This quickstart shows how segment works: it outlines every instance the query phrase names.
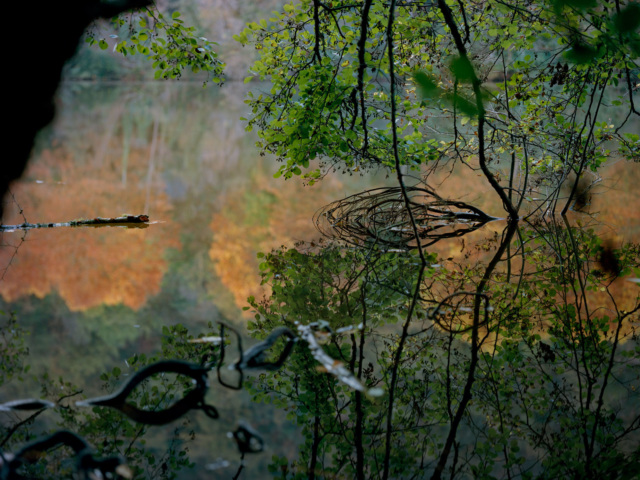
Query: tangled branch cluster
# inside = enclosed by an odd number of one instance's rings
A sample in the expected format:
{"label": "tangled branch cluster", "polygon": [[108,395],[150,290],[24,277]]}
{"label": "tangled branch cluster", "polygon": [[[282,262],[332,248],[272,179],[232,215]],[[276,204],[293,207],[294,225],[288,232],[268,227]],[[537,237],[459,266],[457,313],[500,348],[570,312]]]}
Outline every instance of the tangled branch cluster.
{"label": "tangled branch cluster", "polygon": [[479,228],[495,219],[474,206],[462,202],[443,199],[427,186],[405,187],[411,198],[410,204],[416,224],[419,238],[417,240],[399,187],[387,187],[368,190],[331,203],[316,213],[314,220],[317,229],[326,237],[359,246],[374,244],[393,251],[404,251],[417,246],[418,240],[423,247],[431,245],[442,239],[462,236]]}

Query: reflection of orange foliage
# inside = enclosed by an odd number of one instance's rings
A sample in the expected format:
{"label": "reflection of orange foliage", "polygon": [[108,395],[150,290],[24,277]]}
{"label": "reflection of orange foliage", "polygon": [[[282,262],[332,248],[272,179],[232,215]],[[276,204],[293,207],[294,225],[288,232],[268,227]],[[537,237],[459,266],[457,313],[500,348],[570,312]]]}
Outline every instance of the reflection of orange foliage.
{"label": "reflection of orange foliage", "polygon": [[597,219],[615,228],[615,236],[619,243],[631,241],[637,242],[640,235],[640,211],[637,207],[640,197],[639,191],[637,186],[640,181],[640,170],[637,165],[630,162],[621,161],[603,170],[604,186],[595,190],[596,194],[591,197],[592,204],[589,210],[598,213]]}
{"label": "reflection of orange foliage", "polygon": [[[40,229],[30,230],[0,285],[0,293],[6,301],[12,301],[29,294],[42,298],[54,290],[58,291],[71,310],[83,310],[102,304],[113,305],[121,303],[135,309],[144,305],[148,297],[159,292],[163,275],[167,268],[163,249],[179,246],[175,231],[161,224],[143,228],[91,227]],[[112,216],[124,213],[141,214],[145,204],[145,188],[137,184],[141,175],[135,175],[136,170],[132,167],[130,184],[135,188],[123,188],[119,180],[119,173],[107,165],[78,166],[60,149],[44,152],[32,164],[23,182],[13,186],[13,190],[30,222],[59,222],[98,216]],[[168,217],[169,205],[164,196],[155,194],[150,206],[152,219]],[[3,244],[18,244],[23,232],[4,233]],[[0,253],[0,266],[6,266],[14,252],[12,248],[1,248]],[[131,153],[130,160],[132,165],[146,163],[145,155]],[[22,219],[15,214],[4,223],[21,223]]]}
{"label": "reflection of orange foliage", "polygon": [[[149,242],[147,229],[83,228],[30,231],[0,286],[0,292],[6,300],[13,301],[22,296],[30,294],[42,298],[55,289],[64,298],[70,310],[82,310],[102,304],[111,305],[122,303],[134,309],[141,307],[148,296],[158,293],[166,265],[157,242]],[[11,253],[6,248],[0,252],[0,262],[6,264]]]}
{"label": "reflection of orange foliage", "polygon": [[223,215],[215,214],[212,224],[214,231],[214,239],[209,253],[210,257],[215,263],[215,269],[222,282],[233,295],[237,306],[245,306],[247,298],[251,295],[259,297],[260,295],[258,268],[255,254],[256,248],[248,237],[248,229],[234,223]]}
{"label": "reflection of orange foliage", "polygon": [[[290,245],[299,240],[310,240],[321,236],[313,225],[312,217],[319,208],[335,200],[346,196],[345,185],[334,176],[329,176],[314,187],[304,187],[295,180],[284,182],[280,179],[275,181],[266,175],[254,178],[254,185],[245,191],[245,196],[257,196],[261,193],[273,199],[272,203],[262,202],[260,206],[262,218],[258,219],[249,212],[242,192],[235,192],[222,212],[214,216],[211,226],[214,236],[209,257],[214,261],[216,272],[224,284],[233,293],[237,306],[246,306],[246,298],[251,295],[258,298],[268,292],[259,285],[258,261],[255,256],[258,251],[266,252],[281,245]],[[489,214],[499,214],[499,200],[487,182],[468,170],[464,170],[452,182],[457,188],[444,189],[443,195],[459,198],[460,184],[470,184],[473,188],[464,187],[465,199],[484,208]],[[458,260],[462,258],[461,243],[458,239],[451,239],[428,248],[430,252],[435,251],[445,258],[451,256]],[[465,253],[471,244],[486,239],[489,230],[492,237],[494,230],[501,231],[505,222],[497,222],[469,236],[470,242],[466,243]],[[371,185],[348,185],[348,189],[353,193],[371,188]]]}
{"label": "reflection of orange foliage", "polygon": [[[258,262],[254,254],[259,251],[267,252],[272,248],[301,239],[307,240],[319,237],[311,222],[312,215],[318,208],[346,195],[340,184],[334,177],[330,177],[313,188],[305,188],[293,182],[272,181],[267,177],[254,178],[254,187],[247,189],[248,195],[257,195],[262,192],[275,198],[274,202],[261,204],[262,220],[251,219],[242,193],[237,191],[222,212],[215,215],[211,227],[214,233],[214,237],[210,252],[217,274],[233,294],[237,304],[244,307],[248,295],[260,296],[264,293],[259,284]],[[481,208],[490,215],[505,216],[499,197],[483,176],[474,171],[460,167],[451,175],[436,175],[430,179],[430,184],[443,197],[467,202]],[[436,252],[442,260],[449,258],[460,264],[474,264],[478,261],[487,263],[494,255],[503,230],[507,224],[504,219],[490,223],[481,229],[458,239],[448,239],[427,248],[428,252]],[[600,219],[612,218],[609,212],[627,210],[631,218],[637,195],[630,190],[629,179],[638,175],[631,171],[618,186],[620,191],[607,193],[599,197],[597,207],[609,213]],[[622,305],[627,306],[635,299],[631,284],[619,286],[617,282],[613,287],[616,297],[620,297]],[[520,276],[519,258],[514,258],[512,265],[512,281]],[[629,238],[629,226],[620,223],[622,234]],[[618,205],[620,196],[629,200],[622,206]],[[503,271],[507,268],[502,262],[497,271]],[[607,171],[614,178],[620,171]],[[574,223],[579,214],[572,214],[570,219]],[[525,201],[524,212],[530,208]],[[360,191],[352,186],[351,190]]]}
{"label": "reflection of orange foliage", "polygon": [[[234,192],[234,196],[222,212],[215,215],[211,224],[213,232],[213,241],[209,254],[215,265],[216,272],[225,286],[231,291],[238,306],[247,306],[246,298],[251,295],[257,298],[268,292],[263,285],[261,288],[256,252],[267,252],[282,245],[290,246],[298,240],[309,240],[320,236],[313,224],[312,217],[317,209],[343,194],[338,181],[330,178],[315,187],[304,187],[299,183],[288,181],[284,186],[282,180],[274,181],[268,177],[260,177],[254,180],[254,184],[243,192]],[[259,207],[258,212],[254,207]]]}
{"label": "reflection of orange foliage", "polygon": [[[640,290],[636,284],[628,281],[629,276],[616,279],[609,287],[608,290],[609,294],[603,291],[593,292],[588,292],[587,299],[589,306],[591,310],[600,309],[597,313],[597,317],[607,316],[612,319],[616,319],[616,307],[620,312],[624,312],[633,310],[640,300]],[[630,317],[626,320],[621,330],[621,334],[627,334],[631,332],[631,322],[633,319],[638,327],[638,315]],[[610,329],[614,331],[617,327],[617,323],[610,323]],[[615,301],[615,305],[611,299],[611,296]]]}

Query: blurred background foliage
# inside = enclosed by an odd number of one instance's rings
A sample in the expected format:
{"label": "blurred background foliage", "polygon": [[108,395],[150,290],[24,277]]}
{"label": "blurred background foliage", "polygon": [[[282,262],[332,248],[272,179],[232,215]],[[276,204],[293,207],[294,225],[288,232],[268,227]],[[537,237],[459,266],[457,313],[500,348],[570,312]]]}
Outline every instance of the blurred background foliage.
{"label": "blurred background foliage", "polygon": [[[251,48],[244,48],[231,38],[234,34],[242,30],[247,23],[260,18],[272,10],[281,10],[285,0],[259,0],[248,2],[240,0],[160,0],[155,2],[158,10],[168,16],[175,12],[179,12],[185,25],[196,27],[196,36],[203,36],[218,44],[214,46],[219,59],[225,63],[224,77],[229,80],[236,80],[244,78],[248,69],[257,58],[257,52]],[[154,72],[145,56],[137,55],[124,57],[121,53],[112,50],[119,39],[109,38],[116,32],[109,22],[103,21],[99,26],[99,31],[109,45],[104,51],[85,43],[81,43],[77,55],[65,66],[64,77],[68,80],[150,80],[154,78]],[[203,82],[207,74],[194,74],[190,72],[182,80]]]}

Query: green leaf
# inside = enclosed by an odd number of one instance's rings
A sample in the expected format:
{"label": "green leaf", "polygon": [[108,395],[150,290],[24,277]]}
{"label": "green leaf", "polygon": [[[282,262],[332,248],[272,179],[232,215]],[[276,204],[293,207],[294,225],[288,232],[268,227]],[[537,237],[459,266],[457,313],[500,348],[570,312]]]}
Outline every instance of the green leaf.
{"label": "green leaf", "polygon": [[616,30],[622,34],[630,33],[638,29],[640,25],[640,4],[636,3],[629,3],[621,12],[613,17],[613,23]]}
{"label": "green leaf", "polygon": [[574,10],[583,11],[587,9],[594,8],[598,6],[598,0],[551,0],[554,7],[556,14],[561,14],[564,7],[568,7],[570,10]]}
{"label": "green leaf", "polygon": [[587,64],[593,61],[598,55],[598,50],[591,46],[587,44],[575,43],[572,48],[563,53],[564,58],[571,62],[578,64]]}
{"label": "green leaf", "polygon": [[450,63],[450,69],[453,74],[459,81],[464,82],[469,82],[475,77],[475,73],[474,68],[469,60],[466,56],[459,56],[452,59]]}
{"label": "green leaf", "polygon": [[419,90],[423,97],[427,97],[428,98],[432,97],[438,93],[439,89],[437,85],[433,79],[429,75],[422,71],[417,71],[419,72],[414,73],[413,78],[414,82],[419,86]]}

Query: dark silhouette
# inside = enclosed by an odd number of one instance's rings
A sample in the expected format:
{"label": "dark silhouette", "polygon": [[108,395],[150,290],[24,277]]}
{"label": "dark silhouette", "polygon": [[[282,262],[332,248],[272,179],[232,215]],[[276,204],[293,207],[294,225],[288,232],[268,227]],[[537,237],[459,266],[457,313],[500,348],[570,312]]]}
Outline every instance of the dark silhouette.
{"label": "dark silhouette", "polygon": [[[10,139],[12,155],[3,164],[0,170],[0,195],[4,198],[11,182],[19,178],[25,170],[37,133],[52,121],[55,113],[54,96],[61,80],[63,66],[75,53],[80,39],[86,28],[94,21],[101,18],[109,18],[131,9],[144,7],[151,4],[151,0],[116,0],[108,2],[97,0],[71,0],[63,3],[53,2],[10,2],[5,8],[6,18],[12,21],[29,18],[29,33],[21,36],[20,44],[8,49],[7,64],[21,74],[21,80],[14,83],[13,97],[19,101],[9,114],[7,131],[4,137]],[[0,202],[0,220],[3,215],[3,207]]]}

